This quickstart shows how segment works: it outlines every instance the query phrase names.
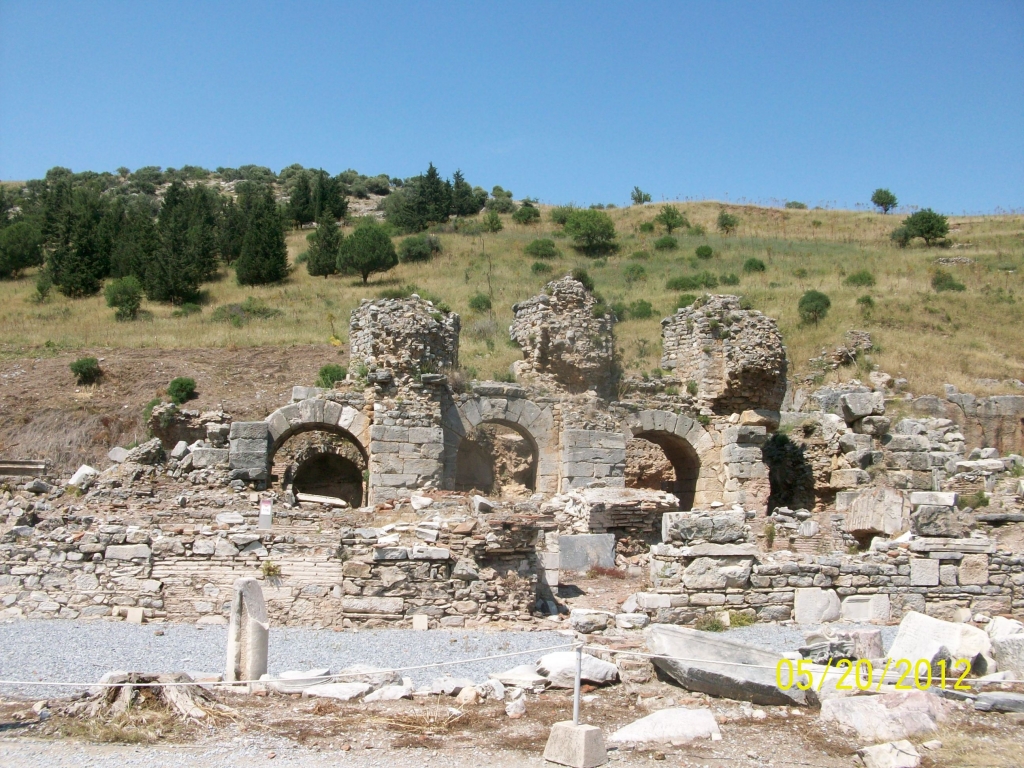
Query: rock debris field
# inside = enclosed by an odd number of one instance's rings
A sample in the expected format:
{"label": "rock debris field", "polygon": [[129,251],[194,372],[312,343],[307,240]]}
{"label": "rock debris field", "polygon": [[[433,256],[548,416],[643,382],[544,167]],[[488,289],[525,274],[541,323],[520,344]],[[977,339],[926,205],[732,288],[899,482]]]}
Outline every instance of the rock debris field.
{"label": "rock debris field", "polygon": [[[0,680],[94,682],[109,670],[214,674],[224,672],[227,627],[174,624],[139,625],[117,622],[46,620],[12,622],[0,625]],[[403,667],[540,649],[572,642],[572,638],[556,631],[520,632],[369,630],[340,632],[301,628],[271,628],[269,646],[269,672],[276,675],[284,671],[329,667],[333,672],[357,663],[380,667]],[[492,673],[537,660],[530,654],[403,673],[419,687],[447,674],[483,682]],[[809,627],[782,625],[756,625],[728,630],[726,637],[779,652],[797,648]],[[41,698],[69,696],[75,689],[34,686],[2,686],[0,697]],[[888,649],[898,627],[881,627],[884,645]]]}

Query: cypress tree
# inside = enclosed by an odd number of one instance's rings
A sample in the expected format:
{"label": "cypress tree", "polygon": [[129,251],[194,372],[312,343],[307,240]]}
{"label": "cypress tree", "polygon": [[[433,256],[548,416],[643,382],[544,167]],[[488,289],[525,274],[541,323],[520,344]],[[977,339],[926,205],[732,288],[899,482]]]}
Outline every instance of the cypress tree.
{"label": "cypress tree", "polygon": [[483,203],[474,192],[473,188],[464,178],[459,169],[453,174],[452,193],[452,214],[459,216],[469,216],[474,215],[482,209]]}
{"label": "cypress tree", "polygon": [[54,285],[63,295],[76,297],[96,294],[109,270],[109,241],[104,238],[100,227],[105,211],[104,202],[94,189],[86,187],[72,189],[70,177],[65,177],[59,181],[46,203],[45,222],[49,251],[47,261],[47,271]]}
{"label": "cypress tree", "polygon": [[347,212],[348,203],[343,191],[342,183],[339,177],[332,177],[326,172],[321,169],[315,173],[312,187],[313,195],[312,205],[315,216],[315,220],[319,222],[322,214],[325,210],[336,220],[345,216]]}
{"label": "cypress tree", "polygon": [[292,190],[288,205],[289,216],[297,227],[313,221],[315,217],[312,190],[308,172],[302,171],[298,175]]}
{"label": "cypress tree", "polygon": [[334,217],[325,209],[317,223],[317,230],[307,238],[310,245],[306,263],[308,273],[312,276],[326,276],[336,274],[338,270],[338,261],[343,238],[343,234],[336,224]]}
{"label": "cypress tree", "polygon": [[213,277],[217,268],[216,218],[214,194],[206,188],[199,186],[190,189],[179,181],[172,183],[165,196],[157,226],[159,243],[144,267],[143,281],[148,299],[179,304],[195,297],[201,283]]}
{"label": "cypress tree", "polygon": [[452,188],[450,182],[442,180],[436,168],[430,163],[427,172],[420,179],[418,186],[418,212],[420,216],[421,225],[424,227],[431,223],[442,223],[448,221],[452,205]]}
{"label": "cypress tree", "polygon": [[111,276],[118,278],[134,275],[141,281],[148,265],[159,245],[159,241],[155,223],[147,206],[138,202],[122,208],[119,212],[120,222],[111,252]]}
{"label": "cypress tree", "polygon": [[236,277],[239,285],[259,285],[281,281],[288,273],[287,254],[283,224],[270,189],[262,186],[251,190],[243,199],[243,207],[246,212],[246,226],[239,257],[236,263]]}
{"label": "cypress tree", "polygon": [[221,257],[228,264],[234,263],[239,257],[245,230],[245,212],[240,205],[236,204],[234,200],[228,198],[222,203],[218,226],[218,245]]}

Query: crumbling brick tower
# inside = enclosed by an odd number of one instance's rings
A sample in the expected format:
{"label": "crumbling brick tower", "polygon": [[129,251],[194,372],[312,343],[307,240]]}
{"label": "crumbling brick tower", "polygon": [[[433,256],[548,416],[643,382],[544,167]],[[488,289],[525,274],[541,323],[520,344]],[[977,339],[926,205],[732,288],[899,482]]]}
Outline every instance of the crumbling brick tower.
{"label": "crumbling brick tower", "polygon": [[760,409],[779,411],[785,393],[787,368],[786,351],[775,320],[755,310],[742,309],[737,295],[711,295],[677,311],[675,315],[663,320],[663,354],[660,367],[674,372],[683,386],[691,389],[695,385],[699,404],[717,415]]}

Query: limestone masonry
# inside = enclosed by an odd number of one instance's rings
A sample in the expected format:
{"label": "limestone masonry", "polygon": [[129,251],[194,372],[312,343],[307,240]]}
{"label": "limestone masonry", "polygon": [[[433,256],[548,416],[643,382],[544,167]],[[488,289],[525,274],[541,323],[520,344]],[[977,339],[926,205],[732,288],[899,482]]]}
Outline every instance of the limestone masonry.
{"label": "limestone masonry", "polygon": [[[945,399],[907,395],[887,374],[811,391],[788,384],[786,352],[775,321],[728,296],[706,296],[663,321],[663,377],[626,377],[616,368],[612,316],[578,280],[568,277],[549,283],[544,293],[517,305],[509,336],[523,351],[513,382],[463,382],[458,374],[459,316],[420,298],[365,300],[351,315],[349,376],[330,390],[296,385],[292,399],[259,422],[237,422],[223,412],[196,413],[165,404],[153,410],[153,439],[130,450],[115,448],[107,469],[82,468],[69,480],[11,477],[3,487],[0,539],[0,617],[116,617],[140,609],[143,617],[219,623],[245,613],[254,633],[262,623],[331,626],[402,624],[455,627],[494,622],[530,624],[538,616],[567,612],[559,584],[593,568],[615,570],[636,583],[636,595],[610,612],[574,613],[573,626],[584,631],[657,622],[689,625],[706,614],[745,613],[761,621],[895,621],[912,610],[948,620],[1024,615],[1024,460],[1021,455],[1024,398],[975,398],[950,388]],[[259,580],[266,603],[232,603],[237,579]],[[849,344],[871,345],[858,331]]]}

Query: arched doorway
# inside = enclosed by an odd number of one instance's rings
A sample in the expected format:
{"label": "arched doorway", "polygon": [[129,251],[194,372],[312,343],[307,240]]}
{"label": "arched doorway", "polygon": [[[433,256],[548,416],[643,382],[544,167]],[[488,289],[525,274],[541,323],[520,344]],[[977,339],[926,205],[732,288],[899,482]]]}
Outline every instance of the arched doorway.
{"label": "arched doorway", "polygon": [[681,510],[690,510],[694,505],[700,468],[700,458],[691,444],[674,433],[663,430],[636,431],[626,442],[626,487],[649,488],[671,492],[679,498]]}
{"label": "arched doorway", "polygon": [[476,491],[486,494],[508,497],[519,497],[531,495],[536,489],[538,449],[531,436],[525,430],[504,422],[488,421],[475,426],[459,443],[455,461],[454,489],[462,491]]}
{"label": "arched doorway", "polygon": [[326,428],[321,424],[294,433],[281,442],[272,456],[272,482],[279,483],[282,489],[296,492],[343,499],[350,507],[360,507],[364,504],[367,460],[362,448],[352,435],[339,428]]}

